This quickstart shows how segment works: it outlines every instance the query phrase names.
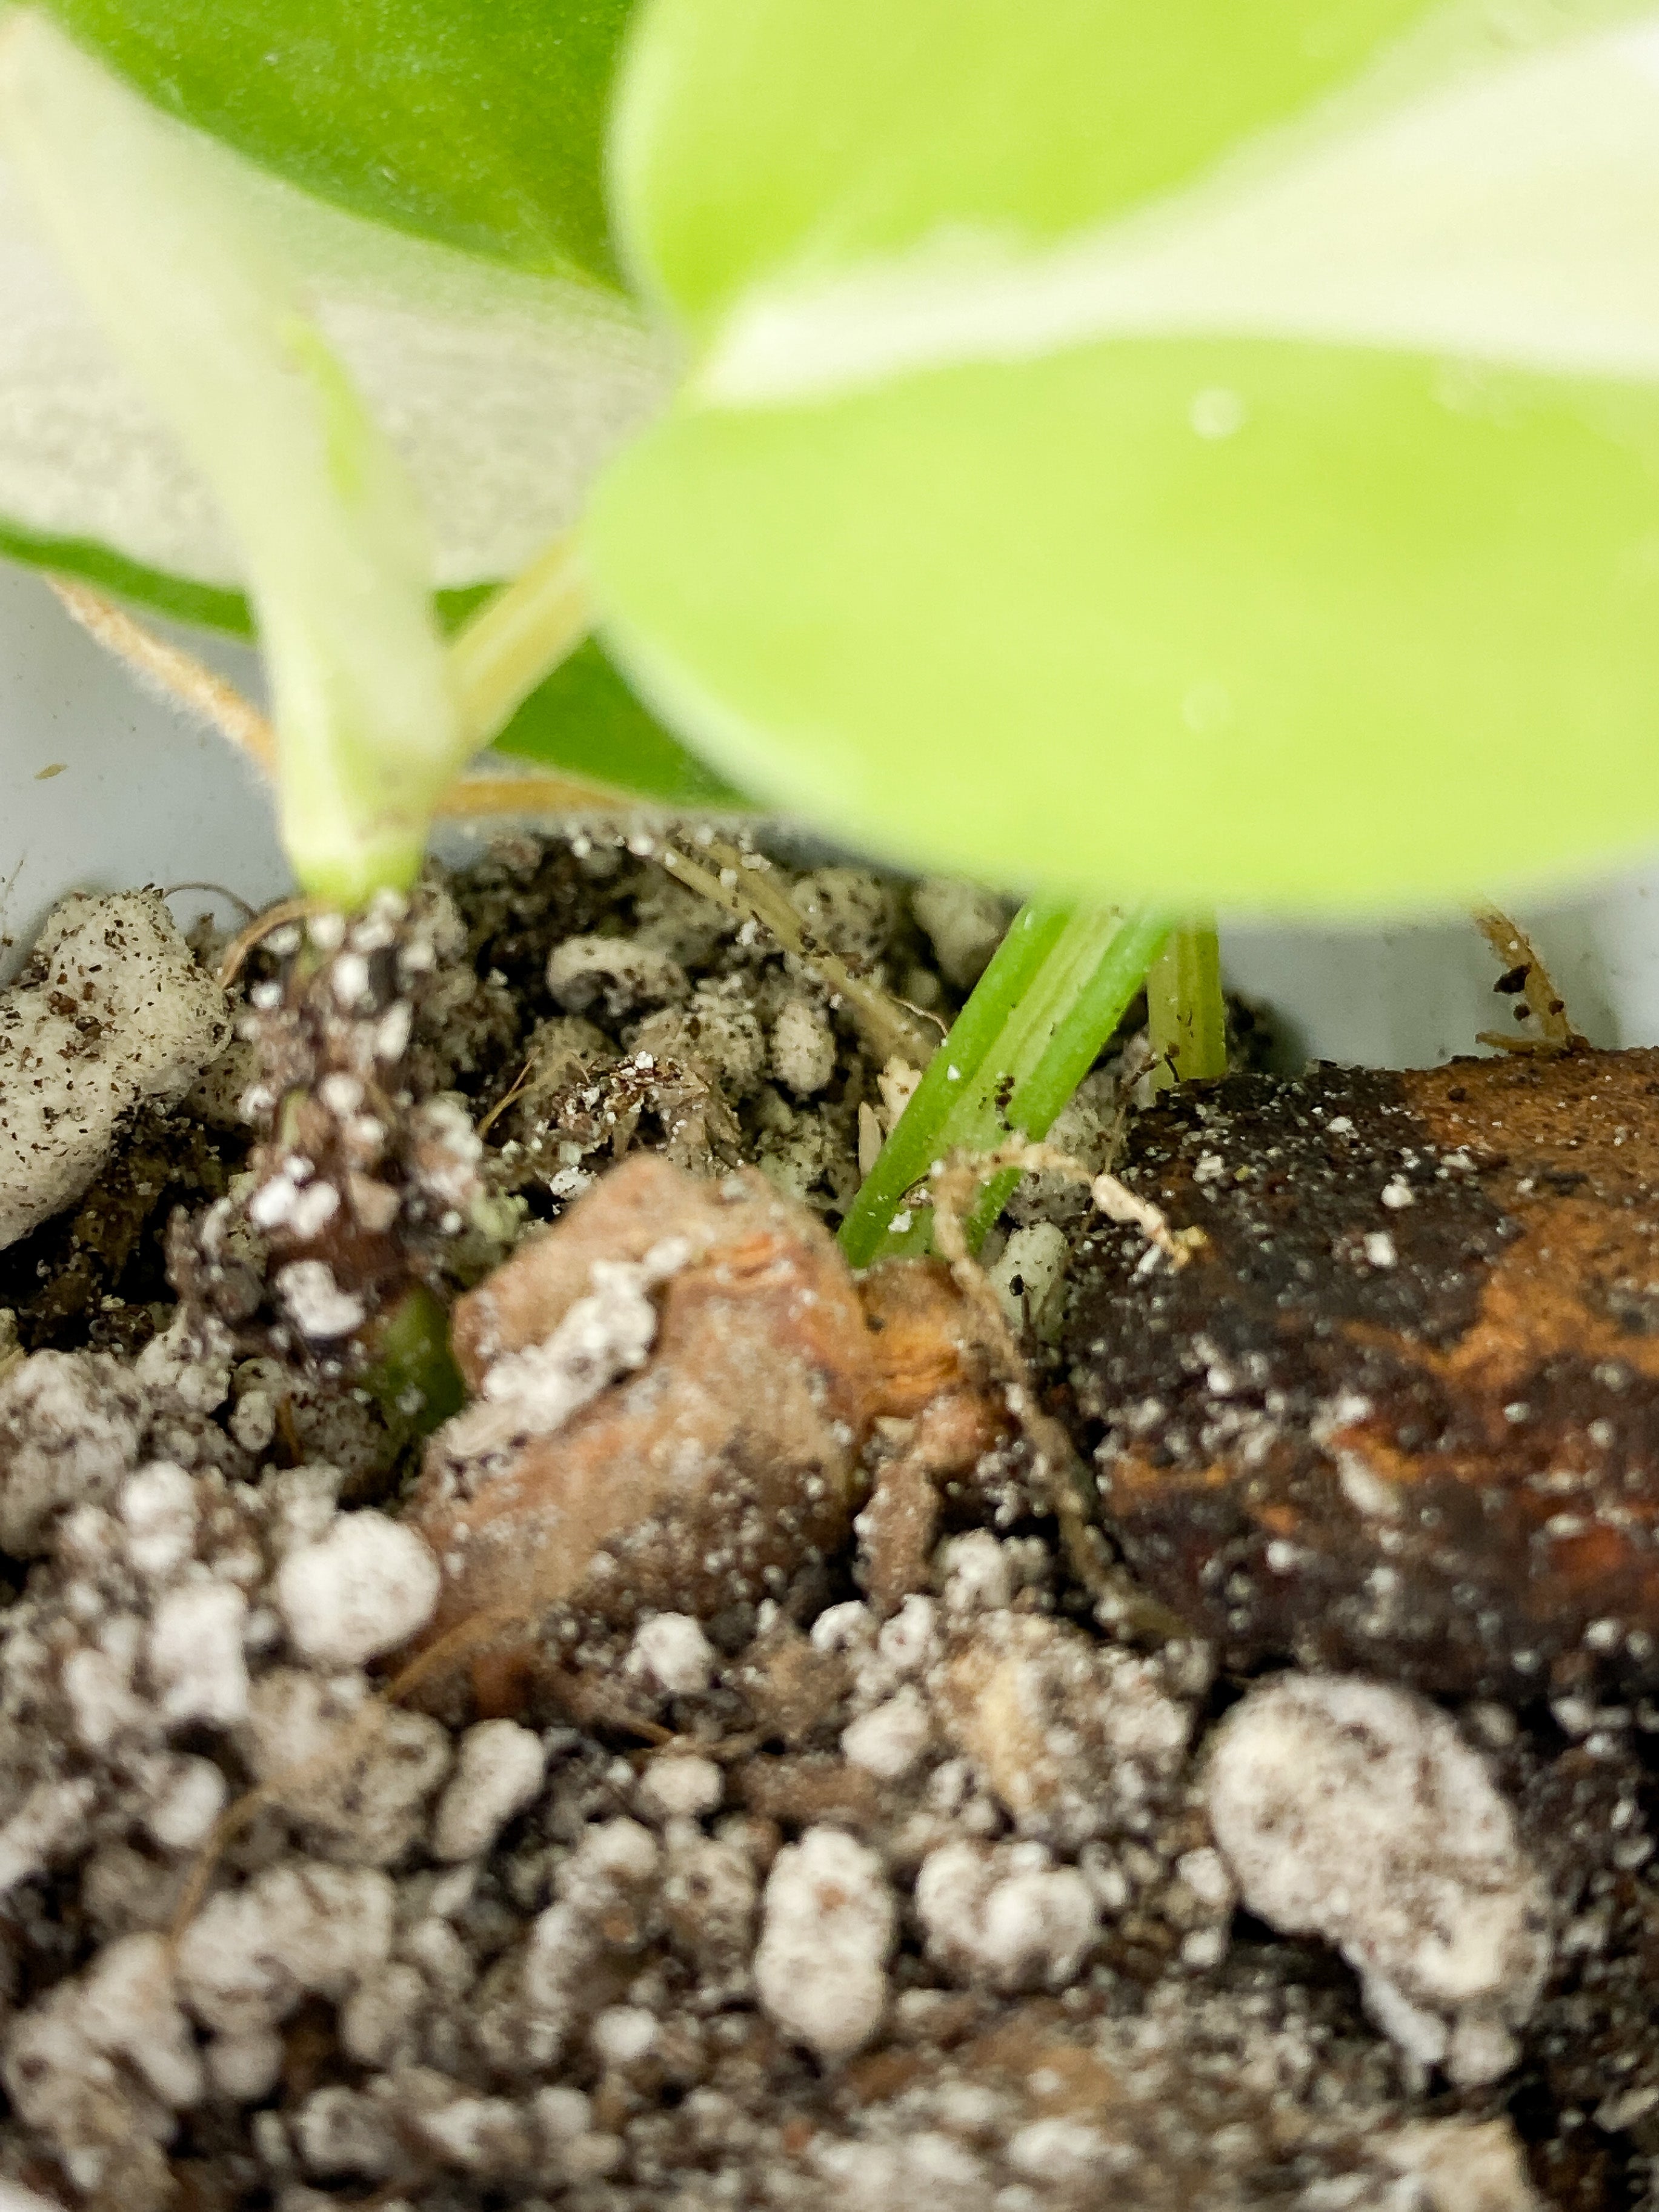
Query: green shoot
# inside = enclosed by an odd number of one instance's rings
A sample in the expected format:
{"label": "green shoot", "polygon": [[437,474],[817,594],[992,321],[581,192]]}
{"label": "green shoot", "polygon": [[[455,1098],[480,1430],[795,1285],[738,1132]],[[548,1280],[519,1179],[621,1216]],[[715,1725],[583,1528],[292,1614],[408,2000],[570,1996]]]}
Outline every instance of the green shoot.
{"label": "green shoot", "polygon": [[[840,1231],[842,1249],[855,1267],[927,1249],[932,1225],[925,1208],[903,1209],[906,1194],[957,1149],[989,1152],[1015,1130],[1033,1139],[1044,1135],[1115,1030],[1170,931],[1167,919],[1146,908],[1123,917],[1115,909],[1081,908],[1054,901],[1034,901],[1021,909],[943,1046],[939,1048],[860,1192]],[[1018,1178],[1006,1171],[988,1183],[966,1226],[969,1249],[977,1249]]]}
{"label": "green shoot", "polygon": [[412,1436],[426,1436],[465,1402],[465,1388],[450,1348],[447,1313],[430,1290],[419,1284],[407,1291],[395,1309],[380,1322],[363,1383],[374,1393],[393,1430]]}
{"label": "green shoot", "polygon": [[488,599],[454,636],[449,649],[450,673],[468,750],[481,750],[497,735],[531,693],[585,641],[592,625],[592,609],[574,539],[568,534],[551,542],[513,581]]}
{"label": "green shoot", "polygon": [[1188,1080],[1214,1080],[1225,1074],[1227,1063],[1225,1006],[1221,987],[1218,941],[1212,922],[1177,927],[1149,972],[1146,983],[1149,1036],[1154,1056],[1150,1082],[1156,1091]]}
{"label": "green shoot", "polygon": [[415,496],[387,441],[366,411],[252,217],[243,218],[233,163],[216,148],[157,113],[36,14],[20,12],[0,34],[0,138],[90,307],[209,483],[241,543],[274,697],[284,840],[304,890],[347,908],[382,886],[406,886],[418,871],[436,800],[470,750],[431,612],[426,532]]}

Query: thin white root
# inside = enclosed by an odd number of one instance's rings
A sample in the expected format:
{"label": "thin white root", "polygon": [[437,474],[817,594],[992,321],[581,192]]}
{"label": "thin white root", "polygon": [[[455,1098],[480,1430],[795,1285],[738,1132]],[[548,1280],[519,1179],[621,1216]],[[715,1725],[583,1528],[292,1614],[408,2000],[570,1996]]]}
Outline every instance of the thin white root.
{"label": "thin white root", "polygon": [[1161,1209],[1128,1188],[1116,1176],[1104,1170],[1091,1179],[1091,1193],[1094,1204],[1108,1218],[1119,1224],[1136,1226],[1168,1260],[1172,1268],[1182,1268],[1206,1240],[1200,1227],[1173,1231]]}
{"label": "thin white root", "polygon": [[276,902],[258,914],[226,945],[216,977],[222,988],[228,989],[254,947],[281,927],[325,910],[325,902],[297,896]]}
{"label": "thin white root", "polygon": [[1049,1146],[1016,1137],[988,1153],[957,1152],[931,1180],[935,1246],[956,1272],[959,1259],[979,1272],[967,1249],[963,1220],[981,1185],[991,1176],[1011,1170],[1054,1174],[1088,1187],[1096,1206],[1113,1222],[1137,1227],[1174,1269],[1183,1267],[1208,1241],[1200,1227],[1174,1231],[1160,1209],[1127,1188],[1114,1173],[1093,1170],[1071,1155]]}
{"label": "thin white root", "polygon": [[[1013,1168],[1059,1173],[1091,1185],[1097,1178],[1080,1163],[1058,1149],[1016,1137],[988,1155],[957,1152],[933,1178],[934,1243],[963,1293],[981,1317],[987,1345],[994,1353],[1006,1404],[1033,1453],[1033,1479],[1054,1514],[1066,1560],[1102,1618],[1147,1641],[1159,1644],[1183,1632],[1183,1624],[1136,1588],[1121,1566],[1112,1563],[1087,1506],[1088,1479],[1065,1427],[1042,1407],[1030,1382],[1027,1365],[990,1280],[967,1248],[964,1218],[986,1174]],[[1194,1247],[1187,1246],[1171,1264],[1183,1264]]]}

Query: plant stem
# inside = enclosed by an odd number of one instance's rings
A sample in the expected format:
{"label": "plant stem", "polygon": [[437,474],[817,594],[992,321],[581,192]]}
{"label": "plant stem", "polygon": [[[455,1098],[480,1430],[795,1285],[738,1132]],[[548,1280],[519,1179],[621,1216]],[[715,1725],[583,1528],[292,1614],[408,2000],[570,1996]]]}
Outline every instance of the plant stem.
{"label": "plant stem", "polygon": [[[1143,908],[1124,918],[1115,909],[1079,908],[1053,901],[1035,901],[1022,908],[878,1156],[840,1232],[842,1249],[854,1266],[927,1249],[932,1223],[925,1214],[896,1232],[891,1224],[907,1193],[956,1150],[991,1152],[1014,1130],[1033,1139],[1044,1135],[1109,1038],[1169,933],[1168,920]],[[988,1185],[967,1226],[970,1248],[977,1247],[1018,1177],[1005,1172]]]}
{"label": "plant stem", "polygon": [[1218,942],[1213,922],[1191,922],[1174,928],[1166,946],[1149,971],[1146,981],[1149,1038],[1155,1055],[1150,1080],[1154,1090],[1166,1089],[1181,1081],[1217,1079],[1226,1073],[1226,1016],[1220,978]]}
{"label": "plant stem", "polygon": [[502,729],[525,698],[580,645],[592,629],[592,605],[573,532],[555,539],[513,580],[492,596],[453,637],[449,648],[449,670],[464,732],[472,750],[481,750]]}
{"label": "plant stem", "polygon": [[354,907],[383,886],[406,886],[418,873],[434,805],[466,755],[430,605],[431,559],[418,501],[400,463],[307,312],[301,286],[267,238],[240,164],[222,148],[158,112],[34,10],[8,9],[0,32],[0,143],[94,315],[208,483],[240,543],[272,689],[284,841],[305,890]]}

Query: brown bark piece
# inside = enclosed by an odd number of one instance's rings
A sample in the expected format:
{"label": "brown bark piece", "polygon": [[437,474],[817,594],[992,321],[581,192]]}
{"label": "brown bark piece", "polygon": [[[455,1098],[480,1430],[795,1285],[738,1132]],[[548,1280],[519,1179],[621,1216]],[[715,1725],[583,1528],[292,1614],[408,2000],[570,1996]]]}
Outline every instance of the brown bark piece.
{"label": "brown bark piece", "polygon": [[495,1465],[456,1463],[453,1427],[435,1436],[407,1516],[444,1564],[445,1587],[428,1642],[479,1625],[475,1657],[533,1642],[535,1625],[552,1608],[623,1627],[645,1612],[682,1609],[708,1616],[734,1601],[762,1596],[811,1557],[844,1540],[854,1502],[855,1449],[865,1425],[869,1377],[864,1319],[849,1273],[826,1231],[751,1172],[698,1182],[653,1156],[638,1153],[611,1172],[549,1234],[528,1244],[459,1307],[453,1334],[465,1373],[477,1389],[496,1359],[544,1341],[594,1285],[595,1261],[639,1261],[669,1239],[683,1239],[689,1255],[656,1291],[657,1330],[644,1364],[610,1383],[549,1434],[526,1436]]}
{"label": "brown bark piece", "polygon": [[1291,1082],[1252,1076],[1168,1095],[1132,1129],[1125,1177],[1179,1227],[1201,1226],[1206,1249],[1181,1273],[1146,1267],[1143,1240],[1109,1225],[1092,1231],[1076,1261],[1066,1342],[1079,1446],[1095,1451],[1106,1513],[1139,1573],[1240,1666],[1291,1652],[1311,1664],[1363,1667],[1434,1690],[1524,1694],[1572,1680],[1603,1661],[1627,1677],[1654,1678],[1659,1640],[1659,1051],[1472,1061],[1407,1073],[1319,1067]]}
{"label": "brown bark piece", "polygon": [[851,1683],[851,1670],[840,1653],[819,1650],[785,1617],[751,1644],[735,1680],[750,1709],[756,1727],[767,1737],[776,1737],[794,1750],[831,1722]]}
{"label": "brown bark piece", "polygon": [[968,1475],[1017,1432],[1016,1423],[997,1378],[1006,1349],[988,1339],[984,1314],[964,1294],[943,1261],[902,1260],[871,1269],[859,1285],[870,1335],[872,1416],[881,1423],[872,1449],[877,1468],[873,1495],[858,1520],[861,1577],[867,1596],[882,1614],[894,1613],[908,1594],[927,1589],[939,1522],[942,1486]]}
{"label": "brown bark piece", "polygon": [[775,1820],[797,1830],[828,1821],[864,1835],[878,1833],[891,1810],[891,1790],[873,1775],[831,1753],[806,1753],[796,1755],[757,1757],[750,1760],[734,1778],[734,1785],[744,1808],[756,1816]]}
{"label": "brown bark piece", "polygon": [[883,1618],[896,1613],[908,1595],[926,1590],[930,1580],[932,1557],[939,1527],[941,1502],[935,1474],[921,1455],[907,1444],[880,1469],[871,1499],[857,1517],[855,1528],[859,1545],[860,1578],[866,1597]]}

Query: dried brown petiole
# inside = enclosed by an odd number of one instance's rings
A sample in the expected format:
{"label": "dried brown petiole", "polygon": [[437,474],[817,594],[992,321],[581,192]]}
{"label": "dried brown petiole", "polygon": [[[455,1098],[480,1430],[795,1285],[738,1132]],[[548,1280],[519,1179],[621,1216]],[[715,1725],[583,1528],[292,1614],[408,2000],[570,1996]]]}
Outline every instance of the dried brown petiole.
{"label": "dried brown petiole", "polygon": [[1588,1041],[1573,1028],[1568,1018],[1565,1003],[1528,936],[1515,921],[1494,907],[1474,908],[1472,919],[1504,967],[1495,990],[1522,1000],[1525,1015],[1538,1023],[1537,1033],[1522,1036],[1500,1031],[1481,1031],[1477,1042],[1507,1053],[1560,1053],[1583,1048]]}

